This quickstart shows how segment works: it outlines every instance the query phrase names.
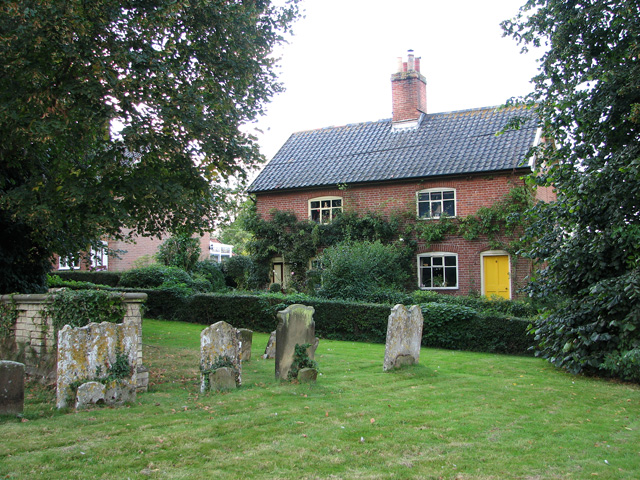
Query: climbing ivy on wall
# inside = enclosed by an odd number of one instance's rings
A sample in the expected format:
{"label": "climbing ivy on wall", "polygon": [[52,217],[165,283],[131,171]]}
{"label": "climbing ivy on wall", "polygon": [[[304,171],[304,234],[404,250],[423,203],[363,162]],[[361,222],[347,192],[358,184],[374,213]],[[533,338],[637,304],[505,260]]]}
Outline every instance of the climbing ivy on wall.
{"label": "climbing ivy on wall", "polygon": [[480,207],[474,215],[457,218],[442,217],[438,220],[419,222],[407,226],[407,234],[415,233],[416,237],[427,244],[443,241],[447,236],[459,236],[467,240],[475,240],[481,237],[486,237],[490,249],[501,249],[515,255],[523,246],[520,236],[528,222],[526,213],[533,205],[535,200],[533,190],[527,185],[514,188],[500,200],[487,207]]}
{"label": "climbing ivy on wall", "polygon": [[245,228],[253,234],[253,238],[249,243],[248,248],[254,260],[263,267],[266,282],[269,274],[271,258],[281,255],[292,268],[294,286],[298,289],[304,289],[307,281],[307,272],[310,261],[321,249],[335,245],[346,240],[388,243],[395,242],[403,248],[408,256],[415,256],[419,241],[426,244],[443,241],[450,236],[460,236],[467,240],[475,240],[485,236],[491,249],[502,249],[514,254],[522,248],[519,234],[527,220],[525,213],[534,203],[533,189],[527,185],[514,188],[499,201],[488,207],[482,207],[473,215],[457,218],[442,217],[438,220],[415,221],[415,209],[399,211],[387,216],[377,212],[370,212],[360,215],[352,211],[345,211],[329,224],[318,224],[309,220],[298,220],[292,212],[273,210],[271,220],[261,219],[253,205],[245,221]]}

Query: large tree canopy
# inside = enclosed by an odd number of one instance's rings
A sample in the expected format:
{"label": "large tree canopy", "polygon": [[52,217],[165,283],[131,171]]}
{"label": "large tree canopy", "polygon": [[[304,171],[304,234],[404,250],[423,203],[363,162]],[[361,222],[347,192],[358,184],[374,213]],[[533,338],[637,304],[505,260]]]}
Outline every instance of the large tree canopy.
{"label": "large tree canopy", "polygon": [[262,113],[265,104],[280,87],[274,73],[273,47],[282,41],[297,13],[297,0],[275,7],[270,0],[23,0],[2,2],[0,9],[0,217],[0,292],[37,288],[52,252],[64,256],[83,250],[103,236],[119,238],[130,228],[135,235],[152,235],[164,232],[200,231],[209,227],[224,203],[224,181],[231,177],[243,178],[247,170],[261,160],[255,138],[242,132],[240,127]]}
{"label": "large tree canopy", "polygon": [[530,234],[537,238],[530,255],[541,262],[538,278],[531,286],[532,294],[563,300],[535,324],[538,351],[555,364],[574,372],[606,373],[640,381],[640,13],[640,1],[634,0],[529,0],[516,18],[503,24],[506,32],[525,46],[542,46],[546,52],[541,59],[539,74],[533,80],[536,89],[526,100],[537,108],[542,124],[543,136],[549,141],[538,150],[538,159],[545,162],[538,179],[542,184],[556,186],[558,202],[538,206]]}

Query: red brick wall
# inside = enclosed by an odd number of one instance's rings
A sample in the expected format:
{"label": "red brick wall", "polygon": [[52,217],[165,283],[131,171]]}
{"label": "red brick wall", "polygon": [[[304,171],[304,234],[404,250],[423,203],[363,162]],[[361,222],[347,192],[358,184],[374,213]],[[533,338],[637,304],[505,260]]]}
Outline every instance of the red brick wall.
{"label": "red brick wall", "polygon": [[[457,216],[462,217],[474,214],[481,206],[489,206],[503,198],[511,188],[525,184],[518,174],[502,174],[469,176],[441,179],[346,186],[343,190],[336,187],[313,190],[256,194],[256,204],[258,213],[265,219],[270,219],[272,210],[292,211],[299,219],[308,219],[308,201],[313,198],[327,196],[343,197],[344,210],[354,210],[360,213],[376,211],[388,214],[394,212],[416,212],[416,192],[426,189],[443,187],[456,189],[457,209]],[[441,290],[445,294],[468,294],[472,292],[481,292],[481,253],[490,250],[487,239],[468,241],[460,237],[448,237],[444,242],[431,244],[428,248],[423,244],[419,245],[417,253],[436,252],[458,253],[458,278],[459,288],[455,290]],[[511,256],[511,295],[515,296],[516,290],[525,284],[525,277],[531,272],[531,266],[529,261]],[[414,266],[415,285],[417,289],[417,259]]]}
{"label": "red brick wall", "polygon": [[256,195],[258,213],[265,218],[269,218],[272,209],[294,212],[299,219],[308,219],[308,200],[318,197],[329,196],[343,197],[344,209],[360,212],[373,211],[381,211],[388,214],[398,210],[416,212],[416,192],[425,189],[443,187],[456,189],[457,207],[457,216],[465,216],[475,213],[480,206],[488,206],[499,200],[514,187],[525,184],[519,175],[497,174],[488,176],[469,176],[438,180],[414,181],[399,183],[371,184],[348,186],[342,190],[336,187],[314,190],[262,193]]}

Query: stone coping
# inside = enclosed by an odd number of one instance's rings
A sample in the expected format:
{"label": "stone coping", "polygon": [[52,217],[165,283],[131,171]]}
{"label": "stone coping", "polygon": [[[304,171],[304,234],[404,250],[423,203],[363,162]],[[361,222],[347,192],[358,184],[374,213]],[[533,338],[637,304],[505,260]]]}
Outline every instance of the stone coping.
{"label": "stone coping", "polygon": [[[55,291],[50,293],[40,294],[6,294],[0,296],[0,301],[13,301],[17,303],[47,303],[50,299],[51,295],[55,295]],[[124,302],[129,303],[141,303],[147,300],[148,295],[145,293],[131,293],[113,292],[113,294],[121,296]]]}

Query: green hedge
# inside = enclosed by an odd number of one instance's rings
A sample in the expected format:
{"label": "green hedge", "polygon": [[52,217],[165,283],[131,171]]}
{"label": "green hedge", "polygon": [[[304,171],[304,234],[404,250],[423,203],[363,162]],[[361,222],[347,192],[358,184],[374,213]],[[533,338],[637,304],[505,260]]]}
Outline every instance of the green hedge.
{"label": "green hedge", "polygon": [[116,287],[120,279],[121,273],[119,272],[103,271],[87,271],[72,270],[68,271],[52,271],[50,275],[57,275],[63,280],[70,281],[87,282],[99,285],[104,285],[112,287]]}
{"label": "green hedge", "polygon": [[[388,317],[392,308],[388,305],[371,304],[313,298],[302,295],[286,296],[279,294],[199,294],[187,297],[170,290],[140,290],[148,295],[145,316],[208,325],[224,320],[237,328],[246,328],[261,332],[270,332],[276,329],[277,321],[276,313],[294,302],[314,307],[315,311],[314,317],[317,335],[321,338],[378,343],[385,343]],[[446,303],[431,303],[421,304],[424,320],[422,344],[427,347],[523,355],[531,355],[529,348],[532,344],[532,340],[525,331],[530,321],[497,312],[480,313],[468,306]]]}

